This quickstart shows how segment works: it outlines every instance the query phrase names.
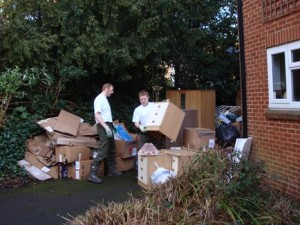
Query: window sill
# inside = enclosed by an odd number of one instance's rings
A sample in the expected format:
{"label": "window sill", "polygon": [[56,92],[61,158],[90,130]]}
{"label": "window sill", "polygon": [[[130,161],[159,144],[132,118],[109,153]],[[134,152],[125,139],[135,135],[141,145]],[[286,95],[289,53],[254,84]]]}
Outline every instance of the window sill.
{"label": "window sill", "polygon": [[281,110],[269,109],[265,114],[267,119],[287,120],[291,120],[300,121],[300,110],[294,111],[285,110]]}

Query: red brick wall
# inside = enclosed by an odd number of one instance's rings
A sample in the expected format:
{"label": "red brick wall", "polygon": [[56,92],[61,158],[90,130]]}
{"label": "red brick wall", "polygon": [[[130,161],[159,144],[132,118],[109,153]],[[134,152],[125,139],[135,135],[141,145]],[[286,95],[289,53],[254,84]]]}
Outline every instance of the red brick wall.
{"label": "red brick wall", "polygon": [[297,40],[300,40],[300,10],[293,13],[268,22],[264,23],[262,11],[262,0],[243,0],[244,27],[245,53],[247,91],[248,129],[248,135],[253,137],[253,147],[250,157],[254,159],[261,159],[267,163],[270,177],[269,182],[275,187],[299,199],[300,199],[300,120],[289,120],[269,119],[265,116],[268,109],[268,85],[267,62],[267,48]]}

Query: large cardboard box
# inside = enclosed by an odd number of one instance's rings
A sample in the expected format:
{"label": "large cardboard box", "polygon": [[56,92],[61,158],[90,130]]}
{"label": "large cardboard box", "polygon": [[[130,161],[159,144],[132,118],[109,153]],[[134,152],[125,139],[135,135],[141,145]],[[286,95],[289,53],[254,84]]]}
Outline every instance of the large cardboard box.
{"label": "large cardboard box", "polygon": [[127,141],[115,139],[116,147],[116,156],[119,157],[124,158],[128,158],[136,156],[137,152],[137,141],[135,140],[131,141]]}
{"label": "large cardboard box", "polygon": [[186,149],[182,148],[183,149],[176,150],[166,149],[162,149],[161,152],[163,153],[171,156],[171,170],[174,171],[177,176],[180,176],[188,166],[191,162],[194,157],[196,156],[196,153],[197,152]]}
{"label": "large cardboard box", "polygon": [[56,146],[55,149],[55,158],[56,162],[65,162],[69,163],[74,162],[80,160],[78,161],[86,160],[90,159],[90,148],[83,146]]}
{"label": "large cardboard box", "polygon": [[128,171],[134,169],[135,158],[134,157],[128,158],[124,158],[116,157],[116,164],[117,170],[121,172],[126,171]]}
{"label": "large cardboard box", "polygon": [[184,128],[183,136],[184,138],[184,146],[190,149],[199,150],[203,145],[209,146],[209,142],[214,143],[215,137],[215,131],[210,129],[202,128]]}
{"label": "large cardboard box", "polygon": [[44,164],[39,161],[38,160],[35,155],[28,151],[26,151],[25,154],[25,160],[34,166],[51,176],[52,178],[57,179],[59,178],[58,170],[58,166],[57,165],[49,167],[45,166]]}
{"label": "large cardboard box", "polygon": [[176,140],[172,140],[169,138],[168,137],[164,137],[164,148],[167,149],[171,148],[172,147],[178,147],[183,146],[183,129],[186,127],[198,127],[198,110],[190,109],[184,109],[185,114],[184,119],[181,126]]}
{"label": "large cardboard box", "polygon": [[[68,177],[72,179],[80,180],[84,180],[88,178],[90,172],[91,164],[93,160],[84,160],[80,161],[76,161],[72,163],[68,164]],[[104,174],[104,165],[103,161],[102,161],[98,170],[97,173],[98,176],[103,176]]]}
{"label": "large cardboard box", "polygon": [[171,102],[167,101],[168,102],[155,102],[152,110],[150,113],[145,126],[147,131],[158,131],[166,136],[172,140],[176,140],[181,126],[184,118],[185,113],[179,108]]}
{"label": "large cardboard box", "polygon": [[151,179],[151,175],[158,169],[157,165],[166,169],[171,170],[171,156],[163,153],[159,153],[158,155],[151,155],[146,156],[138,155],[138,184],[142,187],[149,190],[153,187],[153,186]]}

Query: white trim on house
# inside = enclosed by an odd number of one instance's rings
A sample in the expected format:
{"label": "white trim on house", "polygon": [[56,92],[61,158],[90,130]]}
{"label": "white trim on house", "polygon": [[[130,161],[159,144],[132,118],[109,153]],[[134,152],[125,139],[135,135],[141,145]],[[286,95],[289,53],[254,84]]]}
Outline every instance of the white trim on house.
{"label": "white trim on house", "polygon": [[[272,109],[295,110],[300,110],[300,60],[296,62],[292,62],[292,51],[296,50],[300,51],[300,40],[298,41],[274,47],[267,49],[268,80],[269,102],[269,108]],[[293,76],[295,79],[296,75],[292,76],[297,70],[297,84],[293,84]],[[295,92],[299,89],[299,95]]]}

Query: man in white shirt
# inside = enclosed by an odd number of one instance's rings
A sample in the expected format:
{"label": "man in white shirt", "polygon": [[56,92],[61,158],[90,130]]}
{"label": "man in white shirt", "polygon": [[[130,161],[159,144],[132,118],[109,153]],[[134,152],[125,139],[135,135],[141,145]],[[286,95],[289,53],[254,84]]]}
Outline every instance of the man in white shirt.
{"label": "man in white shirt", "polygon": [[149,94],[147,91],[143,90],[138,94],[141,105],[135,108],[132,121],[134,123],[135,127],[139,129],[140,130],[139,135],[139,142],[138,149],[142,148],[145,143],[153,143],[156,147],[156,148],[160,150],[162,146],[162,144],[160,140],[159,140],[148,132],[146,131],[147,129],[146,124],[149,114],[152,110],[154,104],[153,102],[149,102]]}
{"label": "man in white shirt", "polygon": [[102,92],[95,98],[94,103],[94,114],[100,141],[100,146],[91,164],[91,168],[90,173],[88,180],[95,183],[101,183],[102,179],[97,176],[97,172],[99,168],[101,162],[105,158],[107,158],[108,176],[121,176],[121,172],[117,171],[116,168],[115,161],[116,147],[113,132],[114,129],[112,121],[112,115],[110,105],[106,97],[110,97],[113,92],[113,85],[109,83],[105,83],[102,88]]}

